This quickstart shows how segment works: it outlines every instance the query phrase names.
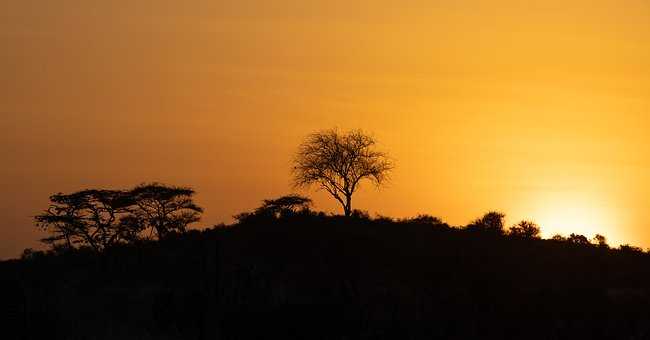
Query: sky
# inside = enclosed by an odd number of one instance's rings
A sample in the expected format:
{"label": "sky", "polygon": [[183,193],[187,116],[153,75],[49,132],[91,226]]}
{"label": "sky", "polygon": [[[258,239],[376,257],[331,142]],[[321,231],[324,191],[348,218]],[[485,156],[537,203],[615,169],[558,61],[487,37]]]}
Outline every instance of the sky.
{"label": "sky", "polygon": [[[368,184],[355,195],[356,208],[399,218],[426,212],[461,226],[491,209],[506,212],[509,225],[525,218],[539,223],[546,238],[556,233],[604,234],[612,245],[626,243],[650,248],[650,4],[647,0],[531,1],[497,0],[401,1],[371,0],[215,0],[0,0],[0,259],[18,256],[25,247],[38,247],[43,234],[34,227],[32,217],[47,208],[50,194],[92,188],[126,188],[153,181],[194,187],[198,193],[196,199],[206,210],[199,228],[232,221],[232,215],[257,207],[261,200],[293,192],[290,181],[291,160],[303,138],[311,132],[337,127],[342,131],[359,128],[373,135],[397,163],[389,185],[377,191]],[[317,209],[335,212],[340,209],[323,192],[300,191],[315,198]]]}

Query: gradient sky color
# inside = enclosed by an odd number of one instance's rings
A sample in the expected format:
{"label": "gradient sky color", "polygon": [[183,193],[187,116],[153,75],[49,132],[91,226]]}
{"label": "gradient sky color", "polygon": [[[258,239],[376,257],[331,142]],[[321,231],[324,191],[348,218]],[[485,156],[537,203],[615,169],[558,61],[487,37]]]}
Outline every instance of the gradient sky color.
{"label": "gradient sky color", "polygon": [[[204,0],[3,0],[0,4],[0,122],[0,258],[15,257],[26,247],[36,247],[41,236],[29,218],[47,207],[49,194],[97,187],[124,188],[151,181],[193,186],[199,193],[197,200],[206,210],[201,226],[230,221],[233,214],[256,207],[260,200],[291,192],[289,172],[291,157],[306,134],[325,128],[361,128],[374,134],[398,163],[390,186],[378,192],[367,187],[356,197],[357,208],[398,218],[427,212],[459,226],[491,209],[507,212],[509,224],[527,217],[540,223],[545,237],[557,233],[605,234],[612,244],[628,243],[650,248],[650,2],[644,0],[526,1],[252,0],[224,1]],[[323,194],[314,194],[318,209],[332,211],[339,208]]]}

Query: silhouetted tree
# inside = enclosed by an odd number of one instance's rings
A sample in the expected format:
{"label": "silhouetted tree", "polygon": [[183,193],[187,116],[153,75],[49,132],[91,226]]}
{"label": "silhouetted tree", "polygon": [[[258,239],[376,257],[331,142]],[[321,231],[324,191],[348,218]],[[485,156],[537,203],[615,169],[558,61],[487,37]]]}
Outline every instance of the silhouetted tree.
{"label": "silhouetted tree", "polygon": [[422,224],[426,224],[434,226],[448,226],[448,224],[438,217],[425,214],[421,214],[414,217],[401,220],[401,222],[407,223]]}
{"label": "silhouetted tree", "polygon": [[619,249],[621,252],[632,253],[641,253],[643,252],[642,248],[634,246],[628,245],[629,244],[619,245]]}
{"label": "silhouetted tree", "polygon": [[606,237],[602,235],[598,234],[597,233],[594,237],[594,242],[599,246],[597,247],[605,248],[609,248],[608,243],[607,245]]}
{"label": "silhouetted tree", "polygon": [[381,223],[393,223],[397,221],[399,221],[389,216],[381,215],[382,214],[377,214],[373,219],[374,222]]}
{"label": "silhouetted tree", "polygon": [[505,214],[500,212],[492,211],[487,213],[482,217],[471,222],[466,228],[471,231],[476,231],[496,234],[500,235],[503,234]]}
{"label": "silhouetted tree", "polygon": [[368,211],[356,209],[355,209],[350,212],[349,216],[356,219],[363,220],[367,220],[367,221],[371,220],[370,213],[369,215]]}
{"label": "silhouetted tree", "polygon": [[583,235],[571,233],[567,239],[567,241],[574,244],[585,245],[590,245],[588,238]]}
{"label": "silhouetted tree", "polygon": [[313,201],[308,197],[297,195],[289,195],[274,199],[263,200],[263,205],[256,210],[257,213],[264,214],[268,214],[277,217],[286,216],[284,215],[294,214],[300,211],[308,211]]}
{"label": "silhouetted tree", "polygon": [[244,223],[250,221],[251,219],[278,218],[296,214],[301,212],[306,213],[311,212],[310,208],[312,204],[312,200],[308,197],[292,194],[273,199],[268,199],[264,200],[262,205],[251,212],[243,212],[233,216],[239,223]]}
{"label": "silhouetted tree", "polygon": [[337,130],[333,129],[311,134],[300,146],[292,169],[294,186],[299,187],[305,187],[316,185],[330,194],[342,205],[345,216],[350,216],[352,212],[352,197],[362,180],[367,179],[379,187],[386,181],[389,173],[393,168],[393,164],[385,153],[375,150],[376,143],[375,139],[359,130],[351,131],[345,134],[340,134]]}
{"label": "silhouetted tree", "polygon": [[127,193],[134,202],[134,206],[131,210],[131,215],[127,221],[131,224],[141,225],[143,229],[150,229],[152,235],[154,232],[159,238],[163,238],[172,232],[185,232],[189,224],[199,221],[203,209],[192,200],[195,193],[193,189],[185,187],[168,186],[158,183],[152,183],[138,186]]}
{"label": "silhouetted tree", "polygon": [[28,260],[26,261],[32,260],[46,256],[46,255],[45,251],[35,250],[31,248],[25,248],[20,256],[21,260]]}
{"label": "silhouetted tree", "polygon": [[539,226],[535,223],[531,221],[521,221],[509,229],[509,235],[513,237],[523,238],[530,239],[539,238],[540,230]]}
{"label": "silhouetted tree", "polygon": [[249,221],[253,218],[258,216],[254,213],[256,212],[251,212],[245,211],[247,212],[242,212],[235,215],[233,215],[233,217],[237,222],[238,223],[244,223]]}
{"label": "silhouetted tree", "polygon": [[567,241],[567,238],[564,236],[560,234],[556,234],[551,237],[551,240],[556,241],[563,242]]}
{"label": "silhouetted tree", "polygon": [[58,193],[50,197],[51,204],[45,212],[34,217],[36,225],[43,230],[49,232],[50,236],[41,240],[56,250],[71,248],[89,247],[97,252],[119,243],[129,243],[141,238],[143,233],[148,228],[160,238],[172,231],[184,232],[189,223],[198,221],[202,210],[192,200],[194,191],[190,189],[166,186],[155,183],[139,186],[131,190],[85,190],[69,194]]}
{"label": "silhouetted tree", "polygon": [[133,202],[131,198],[126,192],[117,190],[85,190],[66,195],[61,193],[50,196],[51,206],[42,214],[35,216],[35,220],[38,227],[50,233],[49,237],[42,239],[43,242],[50,245],[54,248],[64,247],[69,248],[74,248],[78,246],[88,246],[95,250],[99,251],[119,242],[126,241],[124,235],[131,232],[126,232],[124,228],[135,228],[134,226],[123,224],[122,220],[129,212],[129,208]]}

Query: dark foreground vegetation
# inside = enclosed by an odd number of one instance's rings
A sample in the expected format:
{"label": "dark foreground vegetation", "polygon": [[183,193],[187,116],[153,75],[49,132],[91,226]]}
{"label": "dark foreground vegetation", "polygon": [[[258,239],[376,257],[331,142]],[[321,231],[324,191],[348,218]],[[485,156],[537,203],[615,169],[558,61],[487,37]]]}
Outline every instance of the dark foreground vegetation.
{"label": "dark foreground vegetation", "polygon": [[26,252],[21,260],[0,262],[1,339],[14,339],[650,339],[650,255],[635,248],[610,249],[603,241],[600,245],[578,237],[541,240],[522,223],[510,233],[499,227],[499,217],[489,214],[464,228],[452,228],[438,219],[426,216],[405,220],[370,217],[357,213],[349,217],[331,216],[301,208],[274,205],[275,201],[267,201],[263,208],[238,216],[239,223],[201,231],[171,232],[159,240],[138,239],[130,243],[118,243],[99,251],[89,248],[58,248],[48,252]]}
{"label": "dark foreground vegetation", "polygon": [[491,212],[463,227],[451,227],[436,217],[424,216],[402,220],[380,217],[374,219],[353,209],[352,197],[363,181],[379,187],[387,181],[394,164],[387,154],[377,150],[374,138],[357,129],[343,134],[335,129],[313,133],[300,146],[292,168],[294,187],[318,187],[340,203],[344,217],[312,212],[310,198],[292,195],[265,201],[258,209],[235,216],[237,224],[198,231],[188,227],[199,220],[203,209],[194,202],[195,190],[156,183],[145,184],[129,189],[112,190],[94,189],[50,196],[50,206],[35,217],[35,225],[49,235],[41,241],[50,247],[48,251],[25,250],[21,260],[0,262],[0,339],[475,339],[650,339],[650,254],[628,245],[612,250],[600,234],[591,240],[582,235],[555,236],[550,240],[541,240],[537,224],[525,220],[505,230],[503,213]]}

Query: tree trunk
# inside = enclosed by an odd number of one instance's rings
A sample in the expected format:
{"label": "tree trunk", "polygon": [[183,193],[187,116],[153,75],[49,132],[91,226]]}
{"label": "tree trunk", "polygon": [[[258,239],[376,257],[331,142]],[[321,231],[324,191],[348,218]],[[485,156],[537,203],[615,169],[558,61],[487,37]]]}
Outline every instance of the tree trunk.
{"label": "tree trunk", "polygon": [[352,211],[351,204],[351,195],[346,195],[346,201],[344,207],[345,216],[347,217],[351,216]]}

